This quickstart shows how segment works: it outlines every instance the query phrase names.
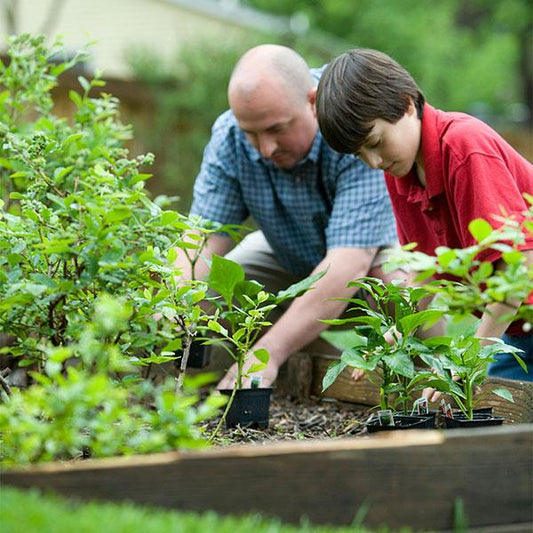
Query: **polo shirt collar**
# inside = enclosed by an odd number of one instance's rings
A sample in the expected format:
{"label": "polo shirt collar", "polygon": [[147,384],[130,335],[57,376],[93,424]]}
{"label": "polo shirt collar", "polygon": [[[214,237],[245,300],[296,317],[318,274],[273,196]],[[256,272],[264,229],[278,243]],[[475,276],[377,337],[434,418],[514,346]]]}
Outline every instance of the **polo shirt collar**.
{"label": "polo shirt collar", "polygon": [[423,151],[426,179],[426,189],[422,188],[413,169],[408,175],[403,178],[395,178],[397,193],[414,198],[421,195],[428,199],[436,196],[444,192],[444,182],[439,125],[438,111],[427,103],[425,103],[422,121],[421,142]]}
{"label": "polo shirt collar", "polygon": [[425,104],[422,120],[422,131],[421,138],[426,178],[426,184],[428,197],[432,198],[444,192],[444,180],[441,147],[441,135],[439,125],[439,111],[428,104]]}

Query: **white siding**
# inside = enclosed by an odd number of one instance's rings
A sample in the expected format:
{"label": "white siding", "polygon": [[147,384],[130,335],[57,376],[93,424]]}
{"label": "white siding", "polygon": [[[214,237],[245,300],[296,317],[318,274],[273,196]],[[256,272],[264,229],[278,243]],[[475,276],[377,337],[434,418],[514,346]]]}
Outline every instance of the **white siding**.
{"label": "white siding", "polygon": [[[67,47],[73,51],[78,49],[90,41],[96,41],[95,45],[91,47],[92,57],[91,67],[95,70],[100,69],[104,71],[104,77],[129,77],[130,72],[124,57],[125,50],[134,45],[144,45],[156,51],[163,57],[169,59],[173,57],[181,44],[194,42],[201,39],[238,40],[251,32],[230,22],[201,14],[162,0],[66,0],[54,21],[54,26],[50,36],[52,41],[57,34],[61,34]],[[28,32],[35,34],[41,32],[53,0],[18,0],[17,33]],[[7,29],[5,17],[0,17],[0,33],[2,37],[2,49],[4,49]]]}

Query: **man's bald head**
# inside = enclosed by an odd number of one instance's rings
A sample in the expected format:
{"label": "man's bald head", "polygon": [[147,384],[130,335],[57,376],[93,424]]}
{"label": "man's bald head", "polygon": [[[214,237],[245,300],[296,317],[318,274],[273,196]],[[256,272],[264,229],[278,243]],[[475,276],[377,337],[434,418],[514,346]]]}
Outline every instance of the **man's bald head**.
{"label": "man's bald head", "polygon": [[279,98],[284,98],[296,105],[305,105],[308,100],[309,91],[314,87],[315,83],[309,71],[309,67],[303,58],[293,50],[283,46],[271,44],[264,44],[251,49],[242,56],[233,71],[228,88],[228,98],[231,106],[236,100],[243,101],[251,101],[262,88],[268,87],[277,92]]}

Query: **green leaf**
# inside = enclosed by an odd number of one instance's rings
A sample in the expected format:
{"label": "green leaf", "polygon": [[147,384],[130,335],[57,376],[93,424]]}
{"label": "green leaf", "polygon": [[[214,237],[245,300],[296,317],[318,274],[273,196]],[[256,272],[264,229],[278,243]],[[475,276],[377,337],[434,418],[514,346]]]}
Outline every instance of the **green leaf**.
{"label": "green leaf", "polygon": [[436,310],[432,309],[422,311],[403,317],[399,322],[401,333],[405,336],[412,334],[417,328],[423,325],[425,330],[437,322],[445,313],[443,310]]}
{"label": "green leaf", "polygon": [[267,365],[265,364],[267,363],[253,363],[248,369],[245,375],[249,375],[254,373],[259,372],[265,369]]}
{"label": "green leaf", "polygon": [[412,360],[407,353],[399,350],[392,354],[393,355],[384,356],[383,360],[387,366],[393,373],[401,375],[406,377],[411,378],[415,375],[415,370],[414,365]]}
{"label": "green leaf", "polygon": [[492,232],[493,230],[492,226],[485,220],[481,218],[478,218],[471,221],[468,227],[470,232],[477,242],[480,242],[487,238]]}
{"label": "green leaf", "polygon": [[514,399],[511,392],[508,389],[501,387],[493,390],[492,392],[498,396],[512,403],[514,403]]}
{"label": "green leaf", "polygon": [[86,93],[87,92],[90,90],[90,83],[82,76],[78,76],[78,81]]}
{"label": "green leaf", "polygon": [[308,276],[302,280],[290,286],[285,290],[279,291],[275,298],[276,305],[280,303],[287,299],[295,298],[299,296],[304,293],[311,288],[314,283],[322,278],[326,273],[327,269],[316,274]]}
{"label": "green leaf", "polygon": [[502,254],[502,258],[506,264],[511,265],[513,265],[521,263],[524,259],[524,254],[517,250],[513,250],[515,251],[505,252]]}
{"label": "green leaf", "polygon": [[[62,144],[62,148],[64,149],[74,142],[82,138],[85,134],[83,132],[79,133],[75,133],[68,136],[63,140]],[[75,94],[79,99],[79,94],[78,96],[76,92]]]}
{"label": "green leaf", "polygon": [[207,281],[210,287],[221,295],[228,306],[231,307],[234,294],[234,290],[237,283],[244,280],[244,271],[240,265],[228,259],[217,255],[213,255],[211,267]]}
{"label": "green leaf", "polygon": [[349,349],[344,351],[341,355],[341,360],[347,364],[347,365],[357,369],[372,371],[376,368],[380,358],[378,357],[374,357],[368,361],[363,357],[361,351],[354,349]]}
{"label": "green leaf", "polygon": [[322,385],[322,391],[324,391],[331,386],[346,367],[348,365],[342,360],[338,360],[330,364],[323,378]]}
{"label": "green leaf", "polygon": [[457,258],[457,255],[455,250],[444,247],[440,247],[436,249],[438,261],[444,268],[448,267],[453,260]]}
{"label": "green leaf", "polygon": [[480,264],[478,269],[476,270],[475,275],[476,279],[481,280],[485,280],[491,276],[493,274],[494,270],[493,264],[487,261],[485,261]]}
{"label": "green leaf", "polygon": [[353,330],[333,330],[329,329],[322,332],[320,336],[335,347],[341,350],[345,350],[359,346],[364,346],[367,342],[366,338],[358,334]]}
{"label": "green leaf", "polygon": [[262,348],[253,351],[253,355],[262,363],[266,365],[268,363],[270,356],[268,350]]}
{"label": "green leaf", "polygon": [[227,336],[228,334],[227,330],[224,328],[217,322],[213,320],[209,320],[208,322],[208,326],[209,330],[213,331],[220,334],[224,336]]}
{"label": "green leaf", "polygon": [[126,207],[118,207],[113,209],[106,213],[105,220],[110,223],[120,221],[125,219],[133,215],[132,211]]}

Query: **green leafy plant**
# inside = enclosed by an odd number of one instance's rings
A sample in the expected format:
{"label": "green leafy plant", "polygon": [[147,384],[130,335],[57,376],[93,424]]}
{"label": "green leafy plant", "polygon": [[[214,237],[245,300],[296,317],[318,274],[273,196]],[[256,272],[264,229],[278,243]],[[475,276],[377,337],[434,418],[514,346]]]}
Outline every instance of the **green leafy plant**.
{"label": "green leafy plant", "polygon": [[[70,91],[74,111],[71,118],[55,115],[51,93],[59,75],[85,57],[82,52],[69,61],[61,61],[61,43],[46,48],[44,38],[24,35],[9,39],[9,61],[0,65],[0,187],[3,197],[0,204],[0,330],[14,339],[14,344],[4,350],[19,358],[19,365],[36,365],[42,369],[46,363],[45,345],[49,341],[56,347],[68,345],[91,316],[95,300],[103,291],[121,296],[132,311],[127,327],[119,332],[116,341],[125,357],[149,370],[151,364],[169,361],[182,343],[175,330],[176,324],[191,330],[202,312],[198,304],[205,296],[206,286],[199,283],[177,284],[180,271],[174,267],[176,248],[185,246],[184,235],[195,232],[195,221],[167,208],[171,199],[163,196],[151,200],[145,189],[145,181],[151,176],[141,170],[154,159],[151,154],[131,158],[124,144],[131,136],[131,126],[120,123],[119,102],[109,94],[94,95],[104,84],[98,77],[89,81],[80,75],[81,93]],[[158,312],[164,320],[152,320]]]}
{"label": "green leafy plant", "polygon": [[[329,387],[347,366],[364,370],[372,381],[374,372],[380,377],[380,409],[396,408],[400,403],[405,413],[414,392],[428,386],[450,395],[467,418],[472,419],[475,405],[481,398],[475,396],[476,389],[485,381],[488,367],[496,354],[505,352],[513,354],[518,364],[526,371],[526,365],[519,355],[520,350],[504,344],[500,339],[480,339],[475,337],[478,321],[465,331],[450,329],[450,335],[420,340],[416,335],[419,328],[427,328],[446,316],[452,322],[485,310],[488,305],[516,299],[525,300],[532,287],[533,272],[520,248],[526,234],[533,231],[531,209],[522,224],[506,218],[496,230],[486,221],[477,218],[468,226],[478,244],[464,249],[437,248],[435,257],[413,250],[411,244],[393,256],[386,266],[388,270],[406,267],[418,271],[417,282],[432,280],[421,287],[410,288],[369,278],[353,281],[351,285],[360,289],[372,298],[373,305],[362,299],[355,298],[348,300],[362,316],[327,322],[338,326],[353,323],[365,325],[357,328],[355,337],[344,337],[345,348],[340,360],[331,364],[323,380],[323,389]],[[531,327],[532,305],[523,304],[518,311],[510,305],[510,313],[501,319],[521,318],[526,320],[525,328]],[[482,260],[489,249],[495,249],[501,252],[505,268],[496,270],[490,262]],[[434,307],[419,311],[418,307],[421,301],[434,296]],[[492,392],[512,402],[511,393],[502,387]],[[429,369],[416,370],[414,363],[417,356]]]}
{"label": "green leafy plant", "polygon": [[[132,367],[122,356],[120,347],[113,341],[120,332],[127,329],[132,310],[124,301],[108,296],[103,296],[97,300],[92,321],[83,325],[73,342],[67,346],[58,347],[48,344],[45,348],[47,355],[44,372],[33,374],[36,382],[25,390],[15,389],[0,405],[0,421],[1,461],[4,466],[72,458],[79,456],[102,457],[164,451],[205,446],[206,442],[198,426],[200,422],[217,414],[225,399],[213,394],[200,403],[197,388],[206,383],[206,375],[187,382],[184,392],[176,396],[172,379],[158,385],[130,374]],[[73,362],[63,371],[63,365],[66,360]]]}
{"label": "green leafy plant", "polygon": [[[485,345],[481,344],[482,339],[474,337],[474,327],[469,334],[460,335],[455,337],[436,337],[425,342],[436,350],[437,356],[431,356],[424,358],[434,370],[439,379],[433,380],[433,385],[440,391],[452,397],[456,404],[467,419],[472,420],[475,408],[484,397],[476,393],[479,386],[483,384],[486,378],[488,365],[495,360],[494,356],[499,353],[508,353],[513,354],[518,364],[526,371],[525,363],[518,355],[519,350],[502,342],[501,339],[491,339],[492,343]],[[512,395],[509,390],[503,387],[498,387],[490,391],[510,402],[514,402]]]}
{"label": "green leafy plant", "polygon": [[[451,314],[462,316],[484,311],[488,305],[513,299],[524,301],[533,287],[533,265],[527,265],[525,255],[519,248],[525,241],[525,236],[533,234],[533,196],[524,194],[530,205],[521,224],[511,218],[499,217],[502,225],[495,230],[485,219],[475,219],[469,225],[469,230],[478,243],[474,245],[460,250],[442,246],[435,249],[435,256],[412,250],[415,245],[407,245],[392,257],[386,268],[390,270],[406,267],[418,273],[415,281],[422,282],[438,278],[426,284],[428,291],[438,295],[440,305],[448,309]],[[509,305],[509,313],[502,320],[512,318],[525,320],[525,329],[530,330],[533,320],[533,305],[523,304],[517,311],[513,306]],[[492,263],[483,259],[491,249],[499,251],[505,268],[495,270]]]}
{"label": "green leafy plant", "polygon": [[[239,240],[244,227],[235,225],[223,225],[191,215],[190,219],[194,226],[194,231],[186,232],[181,240],[176,243],[176,249],[181,249],[186,260],[189,264],[191,275],[191,280],[171,278],[172,287],[168,288],[167,297],[173,298],[178,304],[171,307],[165,306],[162,311],[165,317],[177,324],[176,334],[180,343],[181,352],[180,371],[178,378],[178,388],[180,387],[186,371],[191,346],[193,341],[198,338],[198,328],[202,320],[205,321],[205,311],[199,304],[206,296],[208,289],[208,284],[196,279],[196,268],[198,261],[202,260],[202,254],[210,235],[216,232],[222,232],[232,237],[235,241]],[[172,276],[173,272],[166,272],[161,278]]]}
{"label": "green leafy plant", "polygon": [[[436,383],[436,376],[429,369],[421,370],[414,367],[417,358],[427,364],[434,349],[415,336],[420,327],[429,327],[443,317],[445,311],[441,309],[418,310],[419,302],[429,295],[424,288],[405,287],[395,283],[386,284],[380,279],[368,277],[351,282],[349,286],[356,287],[365,293],[371,300],[372,304],[361,298],[346,299],[352,305],[351,310],[360,314],[355,317],[324,321],[331,325],[357,324],[353,338],[344,336],[345,350],[341,353],[341,358],[330,365],[323,379],[323,390],[329,387],[346,367],[363,370],[371,381],[379,385],[381,409],[396,409],[400,406],[401,410],[406,414],[413,399],[413,393]],[[390,343],[385,337],[390,334]]]}
{"label": "green leafy plant", "polygon": [[[242,379],[264,369],[268,363],[269,355],[266,349],[251,350],[262,329],[271,325],[267,318],[269,313],[283,301],[300,296],[325,274],[325,271],[306,278],[275,295],[265,291],[262,285],[252,280],[246,280],[243,268],[239,264],[214,254],[208,280],[209,287],[219,295],[209,299],[217,308],[214,316],[207,322],[207,330],[218,336],[205,342],[212,343],[219,343],[225,348],[237,364],[237,373],[234,388],[218,427],[222,424],[238,389],[242,388]],[[244,372],[245,363],[252,354],[259,362],[252,365]],[[213,432],[216,435],[218,428]]]}

